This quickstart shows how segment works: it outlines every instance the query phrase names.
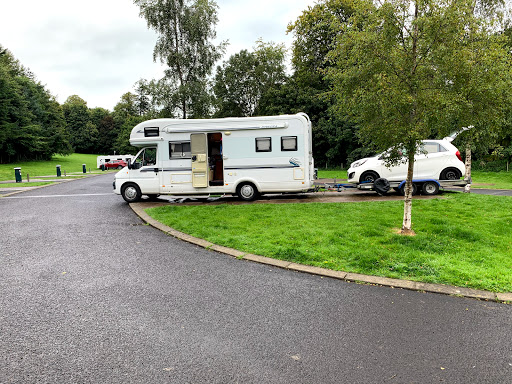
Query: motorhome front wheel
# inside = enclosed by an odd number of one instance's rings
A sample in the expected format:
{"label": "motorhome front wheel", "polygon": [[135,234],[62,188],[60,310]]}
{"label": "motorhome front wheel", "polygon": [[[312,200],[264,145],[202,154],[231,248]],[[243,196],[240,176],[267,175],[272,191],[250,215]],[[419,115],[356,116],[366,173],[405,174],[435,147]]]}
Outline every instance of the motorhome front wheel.
{"label": "motorhome front wheel", "polygon": [[123,185],[122,194],[122,195],[125,201],[129,203],[135,202],[139,201],[141,197],[141,193],[140,189],[137,185],[133,184],[129,184],[124,186]]}

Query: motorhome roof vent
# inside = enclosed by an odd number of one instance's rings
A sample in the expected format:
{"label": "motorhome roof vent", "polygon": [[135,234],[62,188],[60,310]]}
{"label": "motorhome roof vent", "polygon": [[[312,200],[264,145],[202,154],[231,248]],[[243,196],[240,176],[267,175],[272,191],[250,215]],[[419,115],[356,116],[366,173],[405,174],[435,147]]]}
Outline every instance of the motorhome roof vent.
{"label": "motorhome roof vent", "polygon": [[147,137],[158,137],[159,135],[159,128],[157,127],[145,127],[144,130],[144,136]]}

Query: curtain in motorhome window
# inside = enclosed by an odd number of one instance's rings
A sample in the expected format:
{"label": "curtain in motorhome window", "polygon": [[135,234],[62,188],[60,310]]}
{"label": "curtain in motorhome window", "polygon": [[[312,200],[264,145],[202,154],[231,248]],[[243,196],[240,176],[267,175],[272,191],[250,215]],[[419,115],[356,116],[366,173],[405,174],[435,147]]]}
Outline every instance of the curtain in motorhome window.
{"label": "curtain in motorhome window", "polygon": [[271,139],[270,137],[267,137],[263,138],[257,138],[255,139],[256,147],[256,152],[271,152],[272,148],[271,147]]}
{"label": "curtain in motorhome window", "polygon": [[297,151],[297,136],[283,136],[285,137],[281,137],[281,150],[284,151]]}
{"label": "curtain in motorhome window", "polygon": [[169,142],[169,153],[170,159],[192,158],[191,157],[191,149],[190,142]]}

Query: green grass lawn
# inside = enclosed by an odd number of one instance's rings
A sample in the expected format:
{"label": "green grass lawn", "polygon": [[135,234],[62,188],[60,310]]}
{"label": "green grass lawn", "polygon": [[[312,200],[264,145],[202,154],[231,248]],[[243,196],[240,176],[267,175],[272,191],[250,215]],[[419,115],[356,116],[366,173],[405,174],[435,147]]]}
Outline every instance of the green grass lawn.
{"label": "green grass lawn", "polygon": [[498,189],[512,189],[512,172],[508,172],[504,171],[498,172],[472,171],[472,188]]}
{"label": "green grass lawn", "polygon": [[340,179],[347,179],[347,172],[346,170],[336,169],[319,169],[318,172],[318,178],[321,179],[325,178],[330,179],[335,179],[333,178]]}
{"label": "green grass lawn", "polygon": [[146,210],[152,217],[176,229],[218,244],[238,249],[242,251],[294,262],[350,272],[473,288],[499,292],[512,292],[512,198],[454,193],[444,193],[443,199],[415,200],[413,204],[413,229],[417,232],[415,237],[401,236],[394,232],[402,224],[403,201],[356,203],[263,204],[243,205],[165,206]]}
{"label": "green grass lawn", "polygon": [[15,180],[14,167],[21,167],[21,172],[22,178],[25,182],[28,173],[32,179],[38,176],[56,175],[56,165],[61,165],[62,176],[65,170],[67,173],[82,172],[82,164],[86,164],[87,172],[91,167],[91,171],[97,171],[96,162],[97,155],[87,154],[72,154],[68,156],[54,156],[51,161],[34,161],[5,164],[0,164],[0,181]]}

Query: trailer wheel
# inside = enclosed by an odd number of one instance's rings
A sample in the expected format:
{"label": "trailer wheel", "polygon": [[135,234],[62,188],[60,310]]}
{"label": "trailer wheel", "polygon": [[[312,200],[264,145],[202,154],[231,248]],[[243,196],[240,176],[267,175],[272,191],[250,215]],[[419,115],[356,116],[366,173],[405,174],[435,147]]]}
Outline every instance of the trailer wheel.
{"label": "trailer wheel", "polygon": [[428,181],[424,183],[422,187],[422,194],[427,195],[437,195],[439,192],[439,186],[436,182],[430,181]]}
{"label": "trailer wheel", "polygon": [[447,168],[443,170],[440,175],[440,180],[456,180],[460,179],[461,175],[461,173],[458,169],[454,168]]}
{"label": "trailer wheel", "polygon": [[255,186],[251,183],[241,183],[237,188],[236,192],[238,197],[242,200],[247,201],[251,201],[256,199],[259,194]]}
{"label": "trailer wheel", "polygon": [[378,173],[373,171],[365,171],[361,176],[359,180],[360,183],[373,183],[380,177]]}
{"label": "trailer wheel", "polygon": [[126,202],[131,203],[136,202],[140,200],[142,195],[140,189],[136,184],[130,183],[128,184],[123,185],[121,192],[122,196]]}
{"label": "trailer wheel", "polygon": [[[400,186],[399,193],[403,196],[405,196],[405,192],[406,184],[405,182],[402,186],[401,188]],[[412,195],[416,195],[418,191],[417,185],[414,182],[412,185],[413,190],[412,191]]]}

